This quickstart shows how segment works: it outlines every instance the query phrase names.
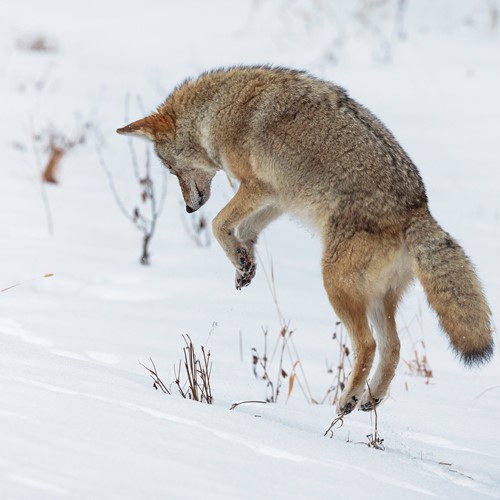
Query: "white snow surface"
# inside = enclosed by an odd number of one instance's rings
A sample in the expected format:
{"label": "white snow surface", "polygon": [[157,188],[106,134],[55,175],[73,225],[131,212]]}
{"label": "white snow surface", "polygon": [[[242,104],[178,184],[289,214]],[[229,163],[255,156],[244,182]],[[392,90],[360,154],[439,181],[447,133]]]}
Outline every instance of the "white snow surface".
{"label": "white snow surface", "polygon": [[[308,229],[285,217],[270,226],[259,241],[260,266],[253,284],[239,293],[234,288],[234,271],[216,242],[205,248],[196,246],[186,232],[187,217],[175,178],[168,179],[166,204],[152,244],[152,266],[139,265],[140,235],[117,207],[97,154],[98,145],[128,209],[139,199],[126,140],[114,131],[125,124],[125,99],[130,94],[130,122],[156,107],[178,83],[205,70],[228,65],[269,63],[303,69],[341,85],[385,122],[417,164],[425,181],[434,217],[463,245],[475,264],[496,321],[500,316],[500,162],[500,34],[498,1],[408,1],[399,23],[396,1],[382,2],[378,8],[369,2],[249,1],[119,1],[5,0],[0,3],[0,226],[1,230],[0,289],[27,281],[0,294],[0,499],[153,499],[500,498],[500,352],[485,368],[468,370],[453,356],[418,283],[408,291],[398,316],[402,342],[402,359],[410,360],[416,342],[424,340],[433,378],[413,377],[402,360],[387,399],[378,409],[378,431],[384,440],[385,452],[365,446],[374,415],[354,411],[331,439],[322,436],[336,414],[334,406],[311,404],[296,385],[287,401],[287,380],[276,404],[244,404],[231,411],[232,402],[266,399],[265,383],[253,377],[251,347],[263,350],[262,328],[268,328],[270,352],[279,334],[280,322],[267,279],[272,263],[279,306],[293,333],[296,355],[285,356],[283,368],[289,372],[299,357],[313,397],[320,401],[332,381],[326,366],[337,366],[338,346],[332,338],[336,320],[321,284],[319,240]],[[214,405],[201,404],[154,390],[144,366],[152,357],[164,382],[174,380],[173,366],[182,357],[183,333],[211,351]],[[59,186],[40,185],[40,170],[48,156],[32,136],[50,127],[70,135],[87,119],[94,125],[85,143],[63,157]],[[210,221],[230,198],[232,192],[223,174],[217,176],[204,214]],[[24,45],[39,35],[53,50],[29,51]],[[49,233],[43,193],[50,206],[54,234]],[[155,178],[162,174],[158,159],[151,159]],[[141,159],[146,143],[135,141]],[[268,371],[277,377],[277,357]]]}

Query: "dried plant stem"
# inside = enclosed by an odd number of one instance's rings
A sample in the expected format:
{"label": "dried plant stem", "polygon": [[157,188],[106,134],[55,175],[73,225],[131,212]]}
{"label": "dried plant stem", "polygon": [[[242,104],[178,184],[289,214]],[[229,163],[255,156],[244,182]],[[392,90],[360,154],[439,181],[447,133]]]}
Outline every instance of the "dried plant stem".
{"label": "dried plant stem", "polygon": [[42,180],[47,183],[58,184],[57,177],[57,171],[61,160],[66,151],[61,148],[57,147],[52,147],[50,156],[47,165],[44,170],[42,174]]}
{"label": "dried plant stem", "polygon": [[370,413],[371,422],[372,428],[372,433],[367,435],[368,440],[367,447],[374,448],[380,450],[385,450],[383,443],[384,439],[379,436],[378,429],[378,416],[376,407],[376,403],[372,395],[371,389],[369,384],[367,381],[367,388],[372,404],[373,409]]}
{"label": "dried plant stem", "polygon": [[325,432],[324,435],[326,437],[328,433],[330,438],[333,438],[334,432],[333,434],[333,430],[336,425],[336,424],[340,422],[340,424],[338,428],[342,427],[344,423],[344,417],[345,415],[346,414],[342,413],[336,417],[331,423],[329,427]]}
{"label": "dried plant stem", "polygon": [[254,403],[261,404],[265,404],[269,403],[267,401],[255,400],[250,400],[246,401],[243,401],[231,404],[230,410],[233,410],[241,405],[246,404],[250,404]]}
{"label": "dried plant stem", "polygon": [[[41,277],[37,277],[31,279],[20,282],[2,289],[0,289],[0,293],[4,292],[33,281],[40,279],[40,278]],[[50,273],[44,274],[41,278],[48,278],[54,276],[54,274]]]}
{"label": "dried plant stem", "polygon": [[[41,196],[43,204],[46,217],[48,232],[51,237],[54,233],[53,219],[45,184],[44,182],[40,182]],[[36,143],[36,137],[33,119],[31,115],[29,119],[30,123],[30,132],[32,144],[33,152],[35,159],[35,166],[37,169],[40,180],[42,177],[42,171],[40,153]]]}
{"label": "dried plant stem", "polygon": [[345,386],[348,375],[346,368],[346,361],[352,366],[349,356],[350,354],[350,350],[347,345],[347,339],[341,323],[337,322],[335,326],[335,330],[333,335],[333,339],[337,340],[339,347],[339,357],[335,374],[332,382],[321,402],[322,404],[333,394],[329,402],[333,405],[337,403],[340,397],[341,393]]}
{"label": "dried plant stem", "polygon": [[[427,357],[425,344],[423,340],[421,340],[414,343],[412,349],[413,353],[413,357],[409,361],[403,360],[407,367],[410,375],[420,376],[426,378],[425,384],[429,384],[430,380],[433,376],[433,372],[429,364]],[[423,352],[420,355],[419,351],[419,346]]]}
{"label": "dried plant stem", "polygon": [[[295,369],[292,384],[296,382],[306,400],[311,403],[317,403],[317,401],[313,398],[307,378],[292,336],[293,330],[289,330],[289,323],[285,319],[280,308],[277,293],[273,262],[268,252],[267,257],[269,272],[267,270],[263,260],[257,251],[258,257],[276,310],[281,327],[280,334],[276,340],[269,364],[271,364],[278,352],[280,353],[279,370],[279,374],[282,370],[284,354],[286,353],[289,361]],[[297,375],[296,371],[300,372],[300,376]]]}
{"label": "dried plant stem", "polygon": [[140,263],[143,265],[150,265],[150,244],[155,233],[157,222],[163,210],[166,197],[166,172],[162,170],[162,175],[161,190],[159,195],[157,194],[151,174],[151,165],[150,150],[147,144],[145,150],[144,175],[141,176],[138,159],[135,149],[130,138],[128,142],[130,151],[131,161],[135,178],[140,188],[141,206],[146,208],[149,212],[149,216],[145,216],[138,205],[131,210],[127,209],[116,187],[113,176],[104,159],[100,146],[96,148],[99,161],[107,177],[109,186],[114,199],[120,211],[142,234]]}
{"label": "dried plant stem", "polygon": [[159,377],[154,361],[150,358],[153,367],[152,369],[140,363],[150,374],[151,379],[152,378],[153,382],[153,386],[155,390],[159,389],[166,394],[170,395],[171,393],[170,391]]}
{"label": "dried plant stem", "polygon": [[210,379],[212,366],[210,358],[210,351],[207,351],[204,346],[201,346],[201,358],[197,357],[193,343],[191,339],[188,335],[183,335],[185,346],[183,349],[183,360],[179,360],[178,366],[174,366],[175,379],[168,387],[160,378],[153,360],[150,358],[152,369],[140,363],[149,373],[153,381],[153,387],[160,390],[166,394],[171,395],[170,387],[174,384],[176,385],[180,394],[183,398],[206,403],[213,404],[213,398]]}

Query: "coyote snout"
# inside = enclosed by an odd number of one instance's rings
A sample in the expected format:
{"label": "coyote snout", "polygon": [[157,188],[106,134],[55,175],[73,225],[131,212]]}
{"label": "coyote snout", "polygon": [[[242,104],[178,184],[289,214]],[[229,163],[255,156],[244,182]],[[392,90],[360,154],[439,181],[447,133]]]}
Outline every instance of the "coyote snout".
{"label": "coyote snout", "polygon": [[[338,413],[347,414],[357,406],[362,410],[370,410],[383,400],[398,364],[400,347],[395,320],[398,303],[414,275],[419,279],[455,351],[467,365],[485,363],[493,353],[493,339],[489,308],[471,262],[457,242],[439,226],[429,212],[426,192],[417,168],[385,126],[365,108],[350,98],[342,88],[297,71],[264,67],[237,68],[210,72],[180,85],[152,115],[119,129],[119,133],[141,135],[153,141],[156,152],[166,167],[178,178],[188,213],[195,212],[209,199],[212,177],[220,168],[239,181],[238,192],[213,220],[213,233],[236,270],[236,288],[250,285],[256,271],[254,247],[260,232],[285,211],[313,223],[323,242],[322,270],[325,289],[336,313],[350,334],[355,354],[351,375],[340,399]],[[378,345],[380,361],[370,381],[370,391],[364,391]],[[377,344],[373,336],[370,321],[377,334]]]}
{"label": "coyote snout", "polygon": [[196,211],[207,202],[210,197],[210,186],[212,178],[204,175],[204,172],[189,171],[176,174],[180,185],[187,212],[192,213]]}

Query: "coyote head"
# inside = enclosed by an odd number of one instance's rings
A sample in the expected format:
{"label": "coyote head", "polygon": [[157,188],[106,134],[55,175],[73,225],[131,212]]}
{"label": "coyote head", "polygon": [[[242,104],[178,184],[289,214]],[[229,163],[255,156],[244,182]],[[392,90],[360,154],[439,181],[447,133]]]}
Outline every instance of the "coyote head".
{"label": "coyote head", "polygon": [[192,140],[192,133],[185,133],[177,127],[173,118],[165,112],[158,112],[116,130],[120,134],[142,136],[152,141],[157,155],[168,170],[178,178],[187,212],[192,213],[199,209],[210,197],[210,188],[212,179],[218,169],[208,157],[206,151]]}

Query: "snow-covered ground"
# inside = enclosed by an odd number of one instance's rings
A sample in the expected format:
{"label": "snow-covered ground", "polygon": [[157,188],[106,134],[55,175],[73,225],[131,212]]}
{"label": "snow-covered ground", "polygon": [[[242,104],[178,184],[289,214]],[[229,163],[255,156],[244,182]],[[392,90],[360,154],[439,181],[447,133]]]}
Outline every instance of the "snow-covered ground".
{"label": "snow-covered ground", "polygon": [[[254,283],[239,293],[233,287],[233,270],[218,246],[197,247],[188,235],[178,185],[169,178],[166,204],[152,244],[152,266],[139,266],[140,235],[118,209],[97,154],[98,146],[126,206],[132,209],[138,196],[126,140],[113,132],[125,123],[125,95],[130,94],[129,119],[139,118],[159,104],[175,84],[206,69],[234,64],[269,63],[305,69],[341,84],[386,123],[418,165],[427,187],[433,214],[470,254],[485,287],[496,322],[500,316],[500,183],[498,146],[500,138],[500,5],[499,1],[314,2],[300,1],[119,1],[5,0],[0,4],[0,226],[1,230],[0,289],[36,278],[0,294],[0,499],[106,498],[210,499],[227,498],[500,498],[500,353],[482,370],[466,370],[454,359],[418,284],[408,292],[398,318],[402,340],[402,359],[411,360],[414,343],[424,340],[433,379],[412,376],[402,361],[387,400],[378,410],[378,431],[384,440],[385,452],[364,445],[373,429],[369,413],[354,412],[330,440],[322,436],[336,412],[333,406],[309,404],[296,383],[287,403],[287,380],[277,404],[245,404],[229,411],[232,402],[265,399],[265,383],[253,377],[251,348],[263,349],[262,328],[268,328],[270,349],[278,337],[281,324],[264,271],[273,265],[279,308],[292,329],[296,353],[283,361],[287,373],[299,357],[313,397],[321,400],[333,378],[326,368],[337,364],[338,346],[332,336],[336,321],[321,285],[319,239],[286,217],[270,226],[259,244],[261,265]],[[144,365],[152,358],[165,382],[174,380],[173,366],[182,356],[182,333],[211,350],[214,405],[204,405],[153,390]],[[59,186],[42,186],[38,179],[47,155],[35,137],[49,128],[71,135],[87,120],[93,125],[85,142],[63,157]],[[232,195],[225,176],[218,176],[204,214],[210,220]],[[25,47],[39,36],[51,50],[33,51]],[[279,366],[275,358],[268,372],[275,378]],[[49,235],[45,195],[54,231]],[[156,178],[160,176],[159,161],[152,159]],[[146,145],[135,141],[139,156]]]}

